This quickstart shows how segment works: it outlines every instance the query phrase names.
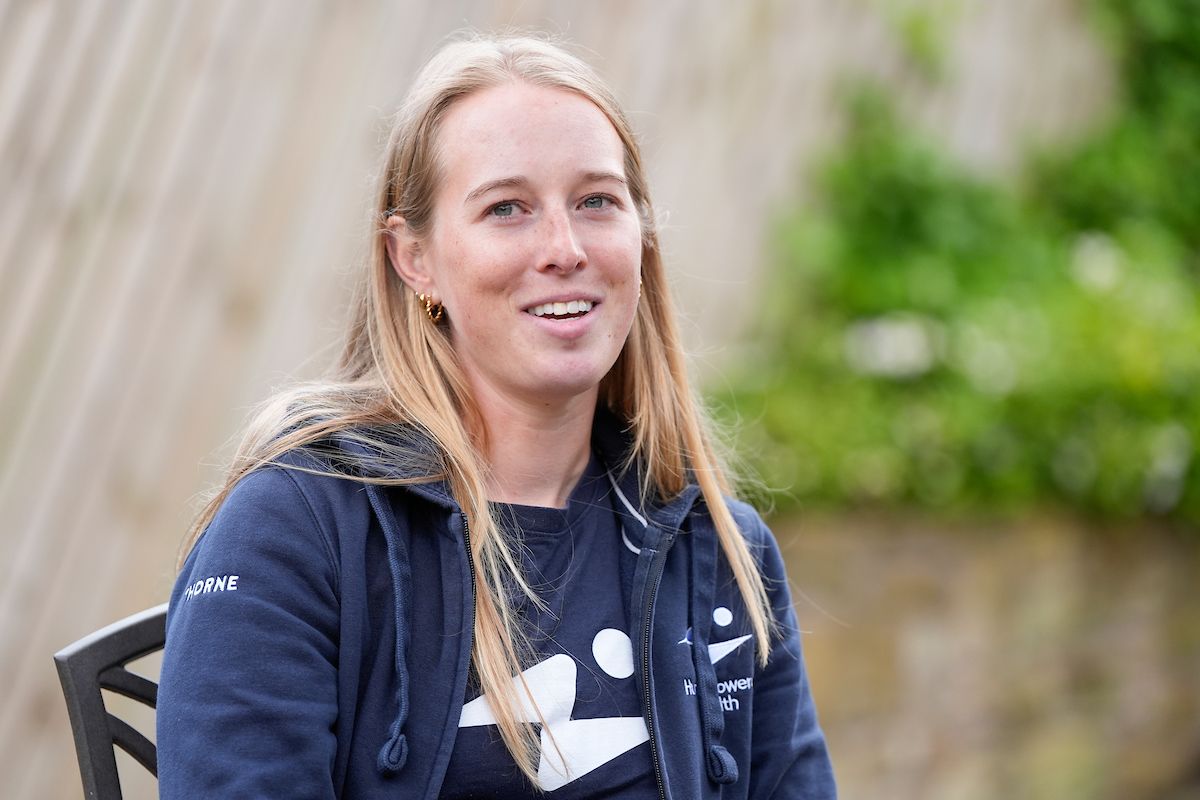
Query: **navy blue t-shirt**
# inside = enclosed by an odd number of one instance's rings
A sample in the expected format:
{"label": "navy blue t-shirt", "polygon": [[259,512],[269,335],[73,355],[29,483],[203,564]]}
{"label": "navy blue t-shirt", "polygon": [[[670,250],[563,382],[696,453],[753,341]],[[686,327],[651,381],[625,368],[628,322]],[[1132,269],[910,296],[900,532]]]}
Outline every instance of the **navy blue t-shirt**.
{"label": "navy blue t-shirt", "polygon": [[[534,792],[503,744],[486,698],[478,696],[478,687],[468,687],[457,739],[440,796],[449,800],[464,798],[529,798],[545,796],[557,800],[612,798],[647,800],[658,797],[642,708],[636,684],[626,608],[621,589],[621,560],[636,560],[636,552],[624,536],[613,506],[612,486],[601,462],[594,455],[564,509],[495,504],[499,519],[521,544],[526,578],[546,606],[544,612],[525,599],[517,604],[538,657],[523,675],[548,725],[535,725],[542,738],[537,782],[544,794]],[[531,709],[526,708],[532,722],[539,722]]]}

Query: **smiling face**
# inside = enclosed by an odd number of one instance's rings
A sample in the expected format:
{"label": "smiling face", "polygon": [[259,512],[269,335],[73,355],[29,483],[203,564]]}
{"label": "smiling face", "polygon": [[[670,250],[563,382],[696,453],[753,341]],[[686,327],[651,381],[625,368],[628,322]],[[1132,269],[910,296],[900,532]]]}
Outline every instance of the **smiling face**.
{"label": "smiling face", "polygon": [[442,171],[429,235],[406,246],[404,234],[396,236],[389,248],[401,277],[416,291],[430,293],[445,306],[453,345],[476,397],[549,404],[573,398],[593,402],[599,383],[615,362],[631,329],[638,301],[641,246],[639,215],[625,183],[623,146],[613,126],[597,106],[574,92],[515,83],[482,90],[457,101],[444,116],[437,144]]}

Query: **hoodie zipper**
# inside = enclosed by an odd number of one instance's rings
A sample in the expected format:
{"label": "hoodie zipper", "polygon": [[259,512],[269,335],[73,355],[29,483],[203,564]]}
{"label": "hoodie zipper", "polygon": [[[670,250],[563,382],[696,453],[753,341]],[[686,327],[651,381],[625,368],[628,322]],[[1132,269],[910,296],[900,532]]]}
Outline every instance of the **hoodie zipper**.
{"label": "hoodie zipper", "polygon": [[460,512],[463,524],[463,535],[469,569],[472,600],[471,625],[468,629],[468,634],[471,638],[471,645],[473,650],[474,628],[477,610],[476,577],[476,573],[471,545],[468,520],[465,512]]}
{"label": "hoodie zipper", "polygon": [[660,800],[666,800],[665,782],[663,778],[657,740],[655,735],[654,714],[651,695],[650,656],[652,629],[652,613],[665,562],[666,552],[673,538],[669,533],[663,548],[655,554],[651,567],[651,578],[643,618],[643,677],[645,701],[644,706],[652,759]]}

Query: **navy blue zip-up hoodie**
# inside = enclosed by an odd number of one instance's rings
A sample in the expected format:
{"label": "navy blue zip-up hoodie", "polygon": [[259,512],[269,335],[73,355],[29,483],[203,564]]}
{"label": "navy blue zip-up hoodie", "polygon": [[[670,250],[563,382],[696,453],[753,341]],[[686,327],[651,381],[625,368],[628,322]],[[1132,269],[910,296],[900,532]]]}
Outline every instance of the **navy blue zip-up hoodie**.
{"label": "navy blue zip-up hoodie", "polygon": [[[369,456],[362,446],[344,441],[321,454],[294,452],[284,458],[293,468],[261,468],[239,481],[185,562],[170,600],[157,718],[160,797],[437,798],[452,753],[467,682],[474,620],[473,582],[465,517],[442,482],[389,487],[301,471],[330,468],[329,454],[339,447]],[[621,576],[654,765],[663,798],[835,798],[837,790],[807,681],[782,558],[771,533],[751,507],[735,502],[730,507],[761,568],[782,637],[772,643],[768,666],[758,668],[747,615],[697,488],[692,486],[663,506],[639,506],[636,474],[616,480],[625,533],[639,552],[632,572]],[[594,427],[593,445],[606,465],[621,464],[626,444],[617,420],[601,410]],[[712,617],[715,608],[730,609],[717,637]],[[395,477],[391,467],[378,461],[369,474]]]}

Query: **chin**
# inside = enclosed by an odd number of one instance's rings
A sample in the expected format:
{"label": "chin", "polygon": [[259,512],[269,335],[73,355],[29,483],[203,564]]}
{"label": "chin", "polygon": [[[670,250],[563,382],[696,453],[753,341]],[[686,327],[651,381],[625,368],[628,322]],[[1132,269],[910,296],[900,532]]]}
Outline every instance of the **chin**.
{"label": "chin", "polygon": [[542,398],[565,401],[578,397],[591,394],[598,390],[600,378],[576,381],[562,380],[560,375],[557,380],[549,380],[539,385],[538,392]]}
{"label": "chin", "polygon": [[565,400],[595,392],[610,369],[611,365],[590,364],[564,370],[560,364],[557,368],[542,371],[541,380],[537,381],[538,393],[544,397]]}

